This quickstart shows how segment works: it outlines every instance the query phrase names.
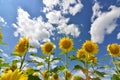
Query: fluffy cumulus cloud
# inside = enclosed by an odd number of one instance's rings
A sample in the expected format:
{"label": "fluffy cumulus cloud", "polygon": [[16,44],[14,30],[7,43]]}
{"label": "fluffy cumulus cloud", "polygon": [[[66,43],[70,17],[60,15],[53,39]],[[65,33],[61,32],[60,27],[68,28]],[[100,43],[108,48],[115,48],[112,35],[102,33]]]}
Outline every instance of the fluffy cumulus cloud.
{"label": "fluffy cumulus cloud", "polygon": [[[26,11],[24,9],[20,8],[18,10],[17,22],[15,23],[13,23],[14,28],[16,28],[16,32],[15,30],[14,34],[16,37],[20,35],[21,37],[24,36],[29,37],[30,39],[30,44],[36,47],[40,47],[42,42],[50,41],[50,39],[55,33],[54,34],[55,31],[59,34],[71,35],[77,37],[80,35],[80,31],[77,25],[78,24],[68,24],[70,20],[70,18],[65,16],[65,15],[69,15],[67,14],[74,16],[79,12],[80,12],[83,6],[81,2],[78,0],[53,0],[55,1],[49,0],[43,0],[43,4],[44,4],[43,10],[42,10],[45,15],[45,17],[40,16],[36,18],[31,18],[30,14]],[[29,50],[31,53],[31,51],[34,52],[38,52],[34,49]],[[44,21],[44,18],[48,19],[46,20],[48,21]]]}
{"label": "fluffy cumulus cloud", "polygon": [[46,41],[50,41],[50,38],[49,40],[50,36],[54,33],[51,32],[55,29],[54,28],[50,23],[47,23],[43,22],[42,17],[34,18],[35,19],[30,19],[30,15],[26,12],[28,11],[24,11],[24,10],[20,8],[18,9],[18,13],[17,22],[18,20],[17,24],[13,24],[13,26],[17,29],[14,34],[16,36],[18,36],[20,33],[20,36],[25,36],[30,38],[30,44],[34,46],[39,47],[40,46],[40,42],[39,41],[43,42]]}
{"label": "fluffy cumulus cloud", "polygon": [[[99,8],[101,7],[97,6],[96,7],[98,7],[94,12],[94,16],[92,17],[96,16],[96,12],[97,13],[97,17],[93,22],[91,25],[90,33],[91,35],[91,40],[92,40],[98,43],[102,43],[104,40],[105,33],[106,34],[111,34],[115,29],[117,25],[116,21],[117,21],[118,18],[120,18],[120,7],[112,6],[109,7],[109,11],[107,12],[103,12],[99,11]],[[93,11],[95,9],[95,6],[92,8],[94,8]],[[100,12],[100,16],[99,14]]]}

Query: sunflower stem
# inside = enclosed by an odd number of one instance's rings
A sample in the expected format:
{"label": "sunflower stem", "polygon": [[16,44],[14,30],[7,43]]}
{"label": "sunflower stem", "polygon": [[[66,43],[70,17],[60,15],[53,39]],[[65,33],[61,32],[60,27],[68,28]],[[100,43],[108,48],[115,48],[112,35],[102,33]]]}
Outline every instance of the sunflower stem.
{"label": "sunflower stem", "polygon": [[117,74],[118,73],[119,75],[119,70],[116,64],[115,65],[115,61],[114,57],[112,57],[112,61],[114,66],[115,66]]}
{"label": "sunflower stem", "polygon": [[21,70],[24,62],[24,60],[25,62],[26,52],[23,57],[23,59],[21,55],[21,64],[19,69]]}
{"label": "sunflower stem", "polygon": [[50,55],[48,55],[48,78],[50,75],[50,61],[51,63],[50,59]]}
{"label": "sunflower stem", "polygon": [[68,53],[66,53],[65,56],[65,60],[66,64],[65,62],[66,66],[65,76],[65,80],[67,80],[67,76],[68,64]]}

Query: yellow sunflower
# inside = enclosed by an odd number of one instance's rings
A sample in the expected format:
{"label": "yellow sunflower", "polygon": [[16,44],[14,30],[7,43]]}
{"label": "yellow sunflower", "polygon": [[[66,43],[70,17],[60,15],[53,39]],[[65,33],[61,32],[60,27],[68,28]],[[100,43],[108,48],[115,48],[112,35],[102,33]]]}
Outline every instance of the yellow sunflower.
{"label": "yellow sunflower", "polygon": [[111,56],[116,57],[120,56],[120,45],[116,44],[118,43],[112,43],[114,44],[110,44],[107,46],[107,50]]}
{"label": "yellow sunflower", "polygon": [[43,80],[48,80],[49,76],[49,72],[50,71],[46,70],[42,72],[42,76]]}
{"label": "yellow sunflower", "polygon": [[97,57],[93,56],[90,56],[89,58],[90,62],[95,63],[97,63]]}
{"label": "yellow sunflower", "polygon": [[41,48],[41,49],[44,54],[48,54],[47,55],[52,53],[54,49],[54,44],[51,42],[47,42],[43,44]]}
{"label": "yellow sunflower", "polygon": [[72,72],[71,72],[67,70],[66,72],[65,72],[67,76],[67,80],[71,80],[72,76]]}
{"label": "yellow sunflower", "polygon": [[88,40],[82,45],[82,48],[89,54],[93,54],[91,55],[98,53],[99,49],[98,51],[98,45],[92,41]]}
{"label": "yellow sunflower", "polygon": [[51,78],[51,80],[60,80],[58,74],[54,74]]}
{"label": "yellow sunflower", "polygon": [[86,50],[80,49],[77,51],[76,57],[79,58],[84,58],[82,59],[86,58],[85,51]]}
{"label": "yellow sunflower", "polygon": [[67,37],[62,37],[64,38],[60,39],[59,44],[59,48],[64,51],[70,51],[73,47],[73,40],[71,38]]}
{"label": "yellow sunflower", "polygon": [[29,43],[29,39],[25,37],[23,37],[23,39],[22,37],[16,45],[14,51],[15,49],[15,54],[22,56],[24,54],[28,51]]}
{"label": "yellow sunflower", "polygon": [[12,70],[10,70],[6,73],[3,73],[0,78],[0,80],[28,80],[28,75],[26,74],[22,74],[22,72],[21,71],[16,69],[13,73]]}
{"label": "yellow sunflower", "polygon": [[3,35],[0,31],[0,41],[2,41]]}

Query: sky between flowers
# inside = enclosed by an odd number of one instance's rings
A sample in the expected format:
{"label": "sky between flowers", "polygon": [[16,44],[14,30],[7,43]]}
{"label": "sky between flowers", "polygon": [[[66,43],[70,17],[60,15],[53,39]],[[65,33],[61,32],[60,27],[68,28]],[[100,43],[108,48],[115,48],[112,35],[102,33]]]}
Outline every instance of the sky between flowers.
{"label": "sky between flowers", "polygon": [[36,47],[35,49],[30,49],[31,52],[37,52],[36,48],[40,48],[41,44],[47,41],[51,41],[55,42],[55,46],[57,42],[58,42],[60,38],[66,35],[71,37],[74,40],[76,48],[80,48],[81,44],[86,40],[92,40],[100,45],[100,55],[98,54],[99,57],[101,57],[101,54],[105,54],[106,48],[105,46],[110,43],[120,43],[120,0],[28,0],[0,0],[0,26],[2,26],[3,30],[2,30],[4,37],[3,41],[7,43],[9,45],[7,46],[0,46],[0,47],[4,52],[3,56],[8,58],[8,55],[12,52],[15,45],[19,38],[23,36],[26,36],[30,38],[30,44]]}

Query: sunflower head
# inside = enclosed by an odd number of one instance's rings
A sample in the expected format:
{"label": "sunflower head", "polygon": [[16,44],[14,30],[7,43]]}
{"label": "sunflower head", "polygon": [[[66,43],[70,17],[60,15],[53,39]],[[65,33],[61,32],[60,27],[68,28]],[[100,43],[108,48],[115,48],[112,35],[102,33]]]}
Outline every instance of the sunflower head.
{"label": "sunflower head", "polygon": [[115,43],[111,44],[110,43],[107,47],[107,50],[111,56],[116,57],[120,56],[120,45],[119,45]]}
{"label": "sunflower head", "polygon": [[72,76],[72,72],[71,72],[67,70],[66,72],[65,72],[67,76],[67,80],[71,80]]}
{"label": "sunflower head", "polygon": [[28,75],[27,74],[23,74],[20,70],[16,69],[15,71],[10,70],[6,73],[3,73],[0,78],[0,80],[28,80]]}
{"label": "sunflower head", "polygon": [[58,74],[54,74],[51,78],[51,80],[59,80],[59,78]]}
{"label": "sunflower head", "polygon": [[14,53],[20,56],[24,55],[28,50],[29,44],[29,39],[25,37],[23,37],[23,39],[22,37],[16,45],[14,51],[16,52]]}
{"label": "sunflower head", "polygon": [[38,72],[34,72],[32,75],[32,76],[39,77],[39,76]]}
{"label": "sunflower head", "polygon": [[62,37],[64,38],[60,39],[59,44],[59,48],[64,51],[70,51],[73,47],[73,40],[71,38],[67,37]]}
{"label": "sunflower head", "polygon": [[85,50],[81,49],[80,48],[77,52],[76,57],[81,59],[82,57],[82,59],[86,58]]}
{"label": "sunflower head", "polygon": [[93,63],[97,63],[97,57],[94,56],[90,56],[89,59],[89,61]]}
{"label": "sunflower head", "polygon": [[92,55],[98,53],[98,45],[92,41],[88,40],[82,45],[82,48],[87,52],[85,53],[92,54]]}
{"label": "sunflower head", "polygon": [[53,52],[54,48],[54,44],[51,42],[47,42],[43,44],[41,48],[42,52],[47,55],[51,54]]}
{"label": "sunflower head", "polygon": [[3,35],[0,31],[0,41],[2,41]]}
{"label": "sunflower head", "polygon": [[47,70],[43,71],[42,74],[43,80],[48,80],[49,76],[49,71]]}

